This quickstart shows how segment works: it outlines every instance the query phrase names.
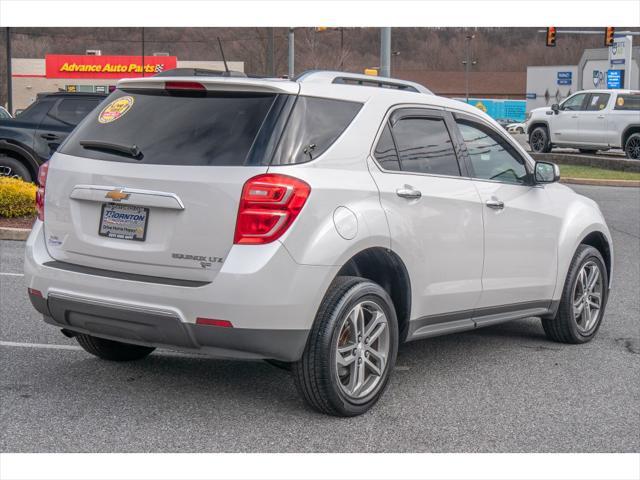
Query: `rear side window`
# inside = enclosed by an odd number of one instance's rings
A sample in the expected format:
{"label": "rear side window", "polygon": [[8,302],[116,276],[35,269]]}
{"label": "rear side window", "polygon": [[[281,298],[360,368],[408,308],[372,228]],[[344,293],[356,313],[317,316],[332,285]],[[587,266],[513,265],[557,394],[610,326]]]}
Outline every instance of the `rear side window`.
{"label": "rear side window", "polygon": [[[171,92],[163,90],[116,90],[92,113],[73,132],[61,148],[61,153],[103,160],[168,165],[229,166],[244,165],[262,125],[276,99],[277,94],[236,92],[232,93],[214,92]],[[121,99],[125,107],[119,112],[115,109],[108,110],[109,115],[102,114],[116,99]],[[135,158],[122,152],[136,149],[141,153]],[[118,146],[122,151],[102,146],[110,144]]]}
{"label": "rear side window", "polygon": [[459,176],[460,172],[450,135],[443,118],[419,118],[403,118],[396,123],[393,128],[393,134],[398,150],[402,171],[454,176]]}
{"label": "rear side window", "polygon": [[621,110],[640,111],[640,94],[633,95],[629,94],[622,94],[617,96],[616,102],[614,108],[616,110]]}
{"label": "rear side window", "polygon": [[588,103],[587,110],[592,111],[597,111],[602,110],[606,107],[608,103],[610,98],[610,94],[602,93],[595,93],[591,95]]}
{"label": "rear side window", "polygon": [[310,161],[318,157],[330,147],[351,123],[362,106],[360,103],[339,100],[310,97],[298,97],[290,115],[287,125],[271,163],[277,165],[296,164]]}
{"label": "rear side window", "polygon": [[65,123],[72,125],[76,125],[100,103],[100,99],[96,98],[63,98],[49,113],[50,116]]}
{"label": "rear side window", "polygon": [[382,167],[387,170],[400,170],[399,160],[390,130],[389,125],[386,124],[375,149],[374,155],[376,159]]}

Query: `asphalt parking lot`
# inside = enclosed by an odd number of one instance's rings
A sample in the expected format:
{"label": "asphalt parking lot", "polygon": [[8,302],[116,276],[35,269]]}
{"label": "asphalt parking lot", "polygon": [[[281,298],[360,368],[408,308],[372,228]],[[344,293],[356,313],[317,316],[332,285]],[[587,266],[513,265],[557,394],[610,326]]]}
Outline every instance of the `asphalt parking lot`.
{"label": "asphalt parking lot", "polygon": [[299,398],[288,373],[262,362],[225,361],[158,350],[146,360],[125,364],[105,362],[88,355],[53,327],[43,323],[28,301],[22,270],[23,242],[0,242],[0,443],[2,452],[525,452],[638,452],[640,441],[640,188],[573,187],[578,191],[598,201],[611,228],[615,246],[614,287],[603,326],[594,342],[579,346],[556,344],[545,339],[539,319],[527,319],[466,333],[416,342],[402,346],[391,386],[375,409],[360,417],[348,419],[331,418],[309,411]]}

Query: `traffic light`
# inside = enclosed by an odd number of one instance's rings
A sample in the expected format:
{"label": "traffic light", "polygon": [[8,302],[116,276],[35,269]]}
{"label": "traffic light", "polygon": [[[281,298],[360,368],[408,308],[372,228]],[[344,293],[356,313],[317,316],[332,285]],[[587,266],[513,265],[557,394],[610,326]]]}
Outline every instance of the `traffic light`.
{"label": "traffic light", "polygon": [[546,41],[546,46],[549,47],[555,47],[556,45],[556,27],[549,27],[547,28]]}
{"label": "traffic light", "polygon": [[615,29],[614,27],[606,27],[605,31],[605,35],[604,42],[605,47],[609,47],[609,46],[613,45],[614,41]]}

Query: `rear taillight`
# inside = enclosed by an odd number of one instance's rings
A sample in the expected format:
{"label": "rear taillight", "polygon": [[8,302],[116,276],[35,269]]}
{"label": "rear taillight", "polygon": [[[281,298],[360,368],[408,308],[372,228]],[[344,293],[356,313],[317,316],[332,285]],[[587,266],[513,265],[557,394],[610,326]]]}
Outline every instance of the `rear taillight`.
{"label": "rear taillight", "polygon": [[183,81],[166,81],[165,84],[165,90],[192,90],[205,91],[206,87],[201,83],[197,82]]}
{"label": "rear taillight", "polygon": [[44,209],[45,195],[47,175],[48,175],[49,162],[44,162],[40,167],[38,173],[38,187],[36,193],[36,205],[37,215],[39,220],[44,221]]}
{"label": "rear taillight", "polygon": [[277,174],[264,174],[249,179],[244,185],[241,196],[235,232],[234,243],[239,244],[263,244],[271,242],[280,237],[293,222],[303,207],[311,191],[311,187],[306,182],[289,176]]}

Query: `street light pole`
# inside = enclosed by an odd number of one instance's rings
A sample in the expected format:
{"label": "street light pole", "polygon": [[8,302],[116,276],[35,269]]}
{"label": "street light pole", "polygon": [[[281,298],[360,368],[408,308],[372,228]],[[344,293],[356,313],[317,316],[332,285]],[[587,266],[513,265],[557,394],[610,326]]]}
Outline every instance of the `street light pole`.
{"label": "street light pole", "polygon": [[391,57],[391,27],[381,27],[381,40],[380,63],[380,75],[384,77],[390,77],[391,75],[390,69]]}
{"label": "street light pole", "polygon": [[295,56],[294,47],[295,49],[294,29],[289,27],[288,34],[288,78],[293,79],[295,74],[294,73],[294,64]]}
{"label": "street light pole", "polygon": [[340,27],[340,70],[343,71],[344,69],[344,27]]}
{"label": "street light pole", "polygon": [[7,105],[9,113],[13,115],[12,92],[12,62],[11,39],[10,29],[8,26],[6,29],[6,56],[7,66],[6,70],[7,76]]}
{"label": "street light pole", "polygon": [[465,66],[465,91],[466,103],[469,103],[469,81],[470,69],[471,65],[475,65],[477,62],[471,59],[471,41],[475,36],[471,34],[466,36],[466,59],[462,62]]}

